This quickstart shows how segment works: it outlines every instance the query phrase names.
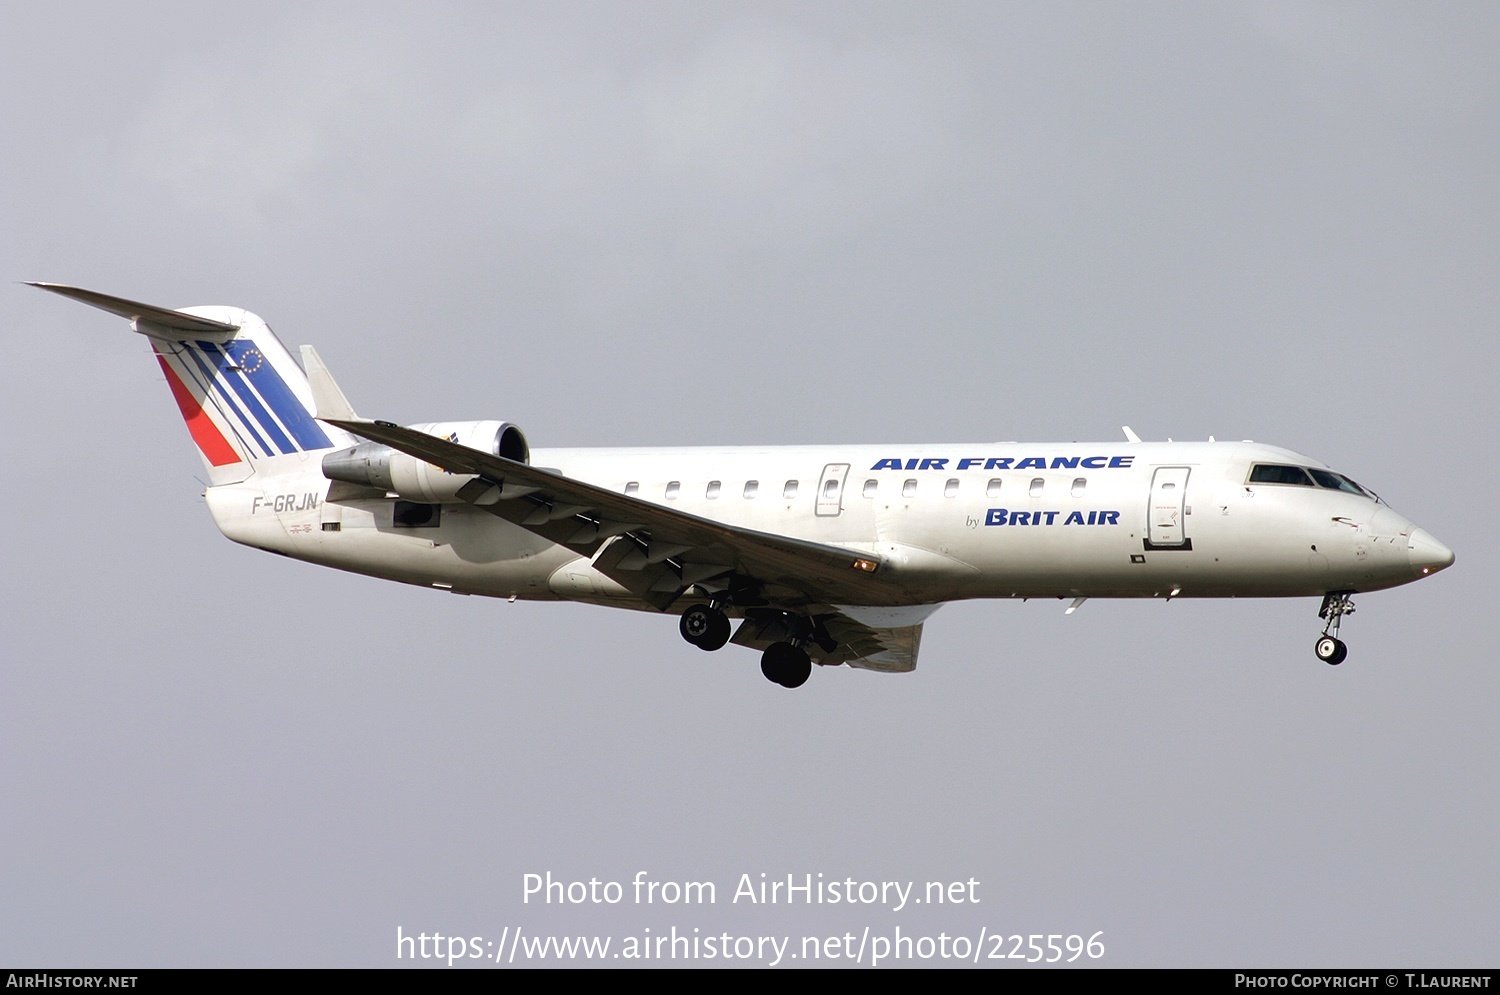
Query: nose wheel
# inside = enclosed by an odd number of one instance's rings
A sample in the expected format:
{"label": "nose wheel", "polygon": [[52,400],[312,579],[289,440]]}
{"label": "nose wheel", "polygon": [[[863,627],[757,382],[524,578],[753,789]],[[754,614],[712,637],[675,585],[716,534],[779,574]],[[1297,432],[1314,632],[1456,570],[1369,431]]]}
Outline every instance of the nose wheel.
{"label": "nose wheel", "polygon": [[1332,666],[1336,666],[1343,662],[1347,655],[1347,645],[1337,636],[1343,616],[1354,614],[1355,607],[1350,596],[1353,592],[1329,592],[1324,598],[1318,616],[1326,621],[1322,634],[1315,644],[1315,653],[1320,660]]}
{"label": "nose wheel", "polygon": [[1326,635],[1319,638],[1315,647],[1315,652],[1319,659],[1330,665],[1338,665],[1347,657],[1347,646],[1342,640]]}

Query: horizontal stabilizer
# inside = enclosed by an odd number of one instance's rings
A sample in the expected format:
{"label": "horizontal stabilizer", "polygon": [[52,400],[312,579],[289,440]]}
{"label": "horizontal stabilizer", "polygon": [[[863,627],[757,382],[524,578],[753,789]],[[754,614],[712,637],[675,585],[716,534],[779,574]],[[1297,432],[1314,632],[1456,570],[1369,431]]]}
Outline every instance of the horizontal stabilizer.
{"label": "horizontal stabilizer", "polygon": [[195,316],[179,311],[150,305],[75,287],[51,283],[26,281],[26,284],[73,299],[132,321],[144,321],[159,327],[197,333],[234,333],[241,326]]}

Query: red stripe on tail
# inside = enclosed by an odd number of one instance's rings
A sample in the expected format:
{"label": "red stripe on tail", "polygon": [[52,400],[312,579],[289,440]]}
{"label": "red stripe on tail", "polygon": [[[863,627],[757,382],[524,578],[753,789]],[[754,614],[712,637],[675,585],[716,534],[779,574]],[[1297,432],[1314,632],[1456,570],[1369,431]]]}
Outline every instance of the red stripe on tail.
{"label": "red stripe on tail", "polygon": [[158,354],[157,358],[165,374],[179,408],[194,441],[209,463],[214,467],[241,462],[240,458],[187,388],[167,363],[164,357]]}

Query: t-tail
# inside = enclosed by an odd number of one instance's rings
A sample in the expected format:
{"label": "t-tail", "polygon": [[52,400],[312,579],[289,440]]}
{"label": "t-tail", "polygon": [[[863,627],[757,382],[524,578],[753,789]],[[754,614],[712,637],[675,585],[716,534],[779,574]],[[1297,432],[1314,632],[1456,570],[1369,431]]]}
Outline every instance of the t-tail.
{"label": "t-tail", "polygon": [[[278,473],[303,469],[310,454],[348,446],[355,441],[343,431],[316,420],[314,397],[306,373],[261,318],[243,309],[223,306],[203,306],[180,309],[158,307],[69,286],[34,282],[29,284],[73,299],[130,320],[133,330],[147,336],[213,485],[241,482],[257,472]],[[310,354],[320,373],[322,365]]]}

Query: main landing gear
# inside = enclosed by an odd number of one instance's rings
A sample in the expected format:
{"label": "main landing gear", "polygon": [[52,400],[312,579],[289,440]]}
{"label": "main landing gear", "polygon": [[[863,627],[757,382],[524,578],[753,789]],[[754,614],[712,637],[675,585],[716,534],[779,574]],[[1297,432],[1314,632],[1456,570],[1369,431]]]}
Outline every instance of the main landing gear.
{"label": "main landing gear", "polygon": [[1343,591],[1326,593],[1319,611],[1319,617],[1326,620],[1323,632],[1315,646],[1315,652],[1319,659],[1330,665],[1335,666],[1343,662],[1347,655],[1347,646],[1338,637],[1342,616],[1354,614],[1355,608],[1350,597],[1353,592]]}
{"label": "main landing gear", "polygon": [[713,651],[722,648],[729,640],[731,625],[724,611],[713,605],[696,604],[685,610],[680,621],[680,633],[686,641],[706,651]]}
{"label": "main landing gear", "polygon": [[787,688],[797,688],[806,682],[811,672],[811,661],[807,652],[801,647],[788,642],[776,642],[769,646],[763,653],[761,664],[762,673],[768,679]]}
{"label": "main landing gear", "polygon": [[[811,658],[802,645],[806,639],[820,639],[818,628],[809,619],[800,619],[792,627],[793,641],[777,641],[766,648],[762,656],[761,669],[766,678],[784,687],[798,688],[807,681],[811,672]],[[687,642],[706,651],[718,650],[726,644],[730,636],[731,623],[718,602],[707,604],[694,604],[684,610],[679,623],[680,633]]]}

